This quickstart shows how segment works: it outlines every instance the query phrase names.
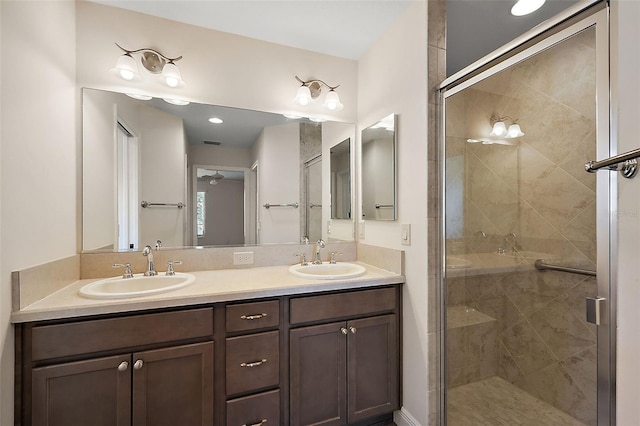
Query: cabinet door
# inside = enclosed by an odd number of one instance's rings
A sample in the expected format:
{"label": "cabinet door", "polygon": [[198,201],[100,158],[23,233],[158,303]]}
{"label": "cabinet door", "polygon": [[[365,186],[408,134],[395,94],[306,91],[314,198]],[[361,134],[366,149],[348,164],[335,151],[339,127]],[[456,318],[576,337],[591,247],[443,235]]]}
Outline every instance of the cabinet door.
{"label": "cabinet door", "polygon": [[213,342],[196,344],[133,353],[133,426],[213,426]]}
{"label": "cabinet door", "polygon": [[360,421],[378,415],[388,413],[398,409],[398,335],[395,315],[385,315],[369,318],[349,321],[347,325],[349,330],[348,345],[347,349],[348,357],[348,419],[349,423]]}
{"label": "cabinet door", "polygon": [[33,369],[32,377],[33,395],[32,408],[32,424],[39,426],[129,426],[131,422],[131,377],[130,354],[94,359]]}
{"label": "cabinet door", "polygon": [[323,325],[306,327],[290,330],[290,412],[292,425],[339,425],[346,423],[346,337],[343,332],[347,332],[344,321]]}

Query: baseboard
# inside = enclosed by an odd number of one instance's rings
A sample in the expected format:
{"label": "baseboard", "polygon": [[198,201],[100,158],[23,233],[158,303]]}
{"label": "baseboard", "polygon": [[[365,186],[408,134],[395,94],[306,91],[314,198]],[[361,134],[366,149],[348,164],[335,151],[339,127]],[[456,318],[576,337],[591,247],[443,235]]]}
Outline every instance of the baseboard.
{"label": "baseboard", "polygon": [[394,423],[398,426],[423,426],[405,410],[404,407],[399,410],[394,412]]}

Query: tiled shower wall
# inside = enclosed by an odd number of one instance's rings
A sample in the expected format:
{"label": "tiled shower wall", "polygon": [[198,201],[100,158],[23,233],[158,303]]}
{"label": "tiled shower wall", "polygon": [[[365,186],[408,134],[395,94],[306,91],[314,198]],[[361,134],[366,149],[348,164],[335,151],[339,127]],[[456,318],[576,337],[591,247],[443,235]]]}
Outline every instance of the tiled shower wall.
{"label": "tiled shower wall", "polygon": [[[449,98],[447,102],[447,163],[459,161],[461,197],[458,213],[447,211],[447,224],[452,232],[447,243],[448,254],[494,252],[500,248],[511,250],[513,246],[525,256],[549,258],[559,264],[596,270],[595,176],[584,172],[584,163],[595,156],[595,41],[592,29],[570,39]],[[450,385],[466,383],[496,374],[587,424],[596,424],[596,328],[584,321],[584,296],[596,296],[595,278],[556,272],[539,272],[532,268],[526,271],[450,279],[447,283],[448,305],[475,309],[491,318],[481,327],[487,338],[478,340],[476,326],[464,328],[460,341],[484,357],[460,361],[460,348],[449,347],[448,360],[459,368],[448,372]],[[489,134],[491,115],[506,116],[518,121],[525,135],[512,145],[468,143],[469,138],[479,139]],[[456,177],[447,174],[447,186]]]}

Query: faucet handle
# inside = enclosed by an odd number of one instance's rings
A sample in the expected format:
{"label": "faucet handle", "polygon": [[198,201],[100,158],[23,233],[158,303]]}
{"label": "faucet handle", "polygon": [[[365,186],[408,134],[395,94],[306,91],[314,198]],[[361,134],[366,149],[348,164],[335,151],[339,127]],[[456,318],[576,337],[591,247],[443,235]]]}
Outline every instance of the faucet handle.
{"label": "faucet handle", "polygon": [[162,246],[162,241],[158,239],[156,242],[155,246],[155,250],[159,251]]}
{"label": "faucet handle", "polygon": [[330,252],[330,258],[329,263],[332,264],[336,264],[336,256],[342,255],[344,253],[338,252]]}
{"label": "faucet handle", "polygon": [[178,260],[174,261],[168,261],[167,270],[165,274],[167,276],[173,276],[175,275],[175,271],[174,270],[173,265],[176,264],[178,265],[184,263],[181,261]]}
{"label": "faucet handle", "polygon": [[124,275],[123,273],[123,278],[127,279],[129,278],[133,278],[133,275],[131,269],[131,265],[130,263],[127,263],[123,264],[113,264],[112,267],[115,268],[121,267],[125,268]]}
{"label": "faucet handle", "polygon": [[302,253],[298,254],[295,254],[293,255],[299,257],[301,267],[302,266],[307,266],[308,264],[306,257],[306,255]]}

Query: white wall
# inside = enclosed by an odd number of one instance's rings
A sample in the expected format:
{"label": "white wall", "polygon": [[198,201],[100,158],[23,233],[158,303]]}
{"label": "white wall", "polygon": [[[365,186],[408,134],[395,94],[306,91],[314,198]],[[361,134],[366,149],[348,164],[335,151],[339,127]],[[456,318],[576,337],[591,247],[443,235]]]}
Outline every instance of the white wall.
{"label": "white wall", "polygon": [[266,244],[299,241],[300,237],[300,212],[298,208],[284,207],[275,207],[267,209],[262,207],[265,203],[278,204],[300,203],[300,184],[299,180],[300,166],[300,132],[298,123],[265,127],[256,144],[255,151],[257,155],[258,169],[258,189],[259,199],[258,216],[259,223],[258,244]]}
{"label": "white wall", "polygon": [[[640,311],[637,304],[640,299],[640,277],[637,272],[638,254],[637,242],[640,238],[640,184],[637,177],[630,180],[619,178],[618,209],[618,261],[617,265],[618,306],[617,354],[617,425],[640,425],[640,406],[638,402],[638,384],[640,380],[640,365],[637,360],[640,349],[640,340],[638,336],[638,325],[640,321]],[[640,132],[640,81],[637,76],[640,65],[640,51],[637,45],[640,38],[640,2],[627,0],[615,0],[611,2],[612,42],[612,83],[613,139],[618,145],[618,152],[623,153],[640,147],[638,136]]]}
{"label": "white wall", "polygon": [[[392,113],[399,114],[398,123],[397,163],[398,169],[398,211],[399,219],[395,222],[366,221],[364,243],[405,250],[406,283],[403,289],[403,379],[403,410],[422,425],[427,425],[428,413],[427,395],[428,385],[427,362],[428,356],[427,333],[428,290],[427,282],[427,144],[437,141],[427,141],[427,21],[427,2],[417,1],[405,12],[358,63],[358,117],[359,131]],[[401,246],[401,224],[411,224],[412,246]]]}
{"label": "white wall", "polygon": [[[271,112],[295,112],[292,101],[299,84],[293,76],[304,78],[319,78],[331,84],[340,84],[339,94],[345,106],[343,110],[329,115],[313,107],[307,111],[337,121],[356,122],[357,62],[242,37],[97,4],[79,1],[77,5],[78,63],[78,84],[82,87],[89,87],[129,93],[133,88],[158,96],[183,98],[202,103],[229,106]],[[184,56],[177,64],[188,86],[181,89],[171,89],[164,87],[152,78],[138,84],[124,82],[111,71],[121,53],[115,42],[129,49],[148,47],[155,48],[169,56]]]}
{"label": "white wall", "polygon": [[13,425],[13,354],[14,350],[13,327],[9,325],[11,306],[10,272],[77,253],[79,220],[79,166],[80,152],[78,118],[79,112],[79,92],[76,87],[75,18],[74,2],[22,1],[1,1],[0,5],[1,61],[3,65],[0,85],[2,89],[1,115],[0,187],[1,223],[0,325],[1,359],[0,382],[0,425]]}

